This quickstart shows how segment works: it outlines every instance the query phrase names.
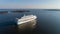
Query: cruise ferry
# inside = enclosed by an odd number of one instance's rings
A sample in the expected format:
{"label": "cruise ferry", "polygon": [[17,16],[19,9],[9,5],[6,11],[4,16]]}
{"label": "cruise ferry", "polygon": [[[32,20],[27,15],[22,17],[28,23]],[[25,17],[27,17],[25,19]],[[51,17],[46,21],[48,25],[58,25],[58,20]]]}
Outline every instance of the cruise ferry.
{"label": "cruise ferry", "polygon": [[20,30],[27,29],[31,29],[35,28],[36,24],[37,19],[36,21],[37,17],[36,15],[26,15],[25,17],[25,15],[22,17],[17,19],[17,23],[19,31]]}

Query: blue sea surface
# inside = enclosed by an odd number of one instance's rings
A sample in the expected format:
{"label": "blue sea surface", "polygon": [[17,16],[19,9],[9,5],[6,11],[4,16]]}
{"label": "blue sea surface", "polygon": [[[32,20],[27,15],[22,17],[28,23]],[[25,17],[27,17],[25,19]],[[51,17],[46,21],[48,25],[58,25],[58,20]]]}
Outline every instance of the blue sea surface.
{"label": "blue sea surface", "polygon": [[[25,14],[26,15],[32,15],[32,14],[37,16],[37,25],[34,31],[35,33],[36,34],[41,34],[39,33],[43,34],[44,32],[44,34],[49,33],[47,34],[51,33],[50,34],[56,33],[54,34],[59,34],[60,32],[60,11],[46,11],[39,9],[28,9],[30,12],[17,13],[10,13],[4,14],[0,14],[0,34],[17,34],[17,32],[15,28],[17,27],[15,27],[17,24],[17,22],[15,22],[16,18],[21,17]],[[8,11],[10,11],[9,9]]]}

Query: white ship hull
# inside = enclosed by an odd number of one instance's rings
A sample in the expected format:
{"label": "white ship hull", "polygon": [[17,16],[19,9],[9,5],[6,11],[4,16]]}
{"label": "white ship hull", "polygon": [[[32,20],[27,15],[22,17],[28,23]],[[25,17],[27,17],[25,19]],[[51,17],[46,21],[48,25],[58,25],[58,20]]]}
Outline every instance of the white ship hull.
{"label": "white ship hull", "polygon": [[30,29],[34,29],[36,24],[36,19],[37,17],[33,15],[27,15],[29,16],[24,16],[20,19],[18,19],[17,24],[18,24],[18,28],[19,30]]}

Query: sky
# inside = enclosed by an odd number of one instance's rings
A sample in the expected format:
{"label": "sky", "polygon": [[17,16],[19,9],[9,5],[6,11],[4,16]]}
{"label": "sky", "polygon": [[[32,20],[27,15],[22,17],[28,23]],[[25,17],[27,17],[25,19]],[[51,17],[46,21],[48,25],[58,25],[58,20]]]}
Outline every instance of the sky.
{"label": "sky", "polygon": [[26,8],[31,8],[36,9],[34,8],[39,9],[60,9],[60,0],[0,0],[0,8],[14,8],[12,9],[17,8],[23,8],[21,9]]}

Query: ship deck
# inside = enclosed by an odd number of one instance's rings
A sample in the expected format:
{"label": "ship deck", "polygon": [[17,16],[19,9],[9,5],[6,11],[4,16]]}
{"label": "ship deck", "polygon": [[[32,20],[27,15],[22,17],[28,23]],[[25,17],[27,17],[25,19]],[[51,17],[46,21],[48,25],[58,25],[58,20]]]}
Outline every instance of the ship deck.
{"label": "ship deck", "polygon": [[31,15],[29,16],[25,16],[20,19],[18,19],[18,24],[20,24],[32,21],[36,19],[38,17]]}

